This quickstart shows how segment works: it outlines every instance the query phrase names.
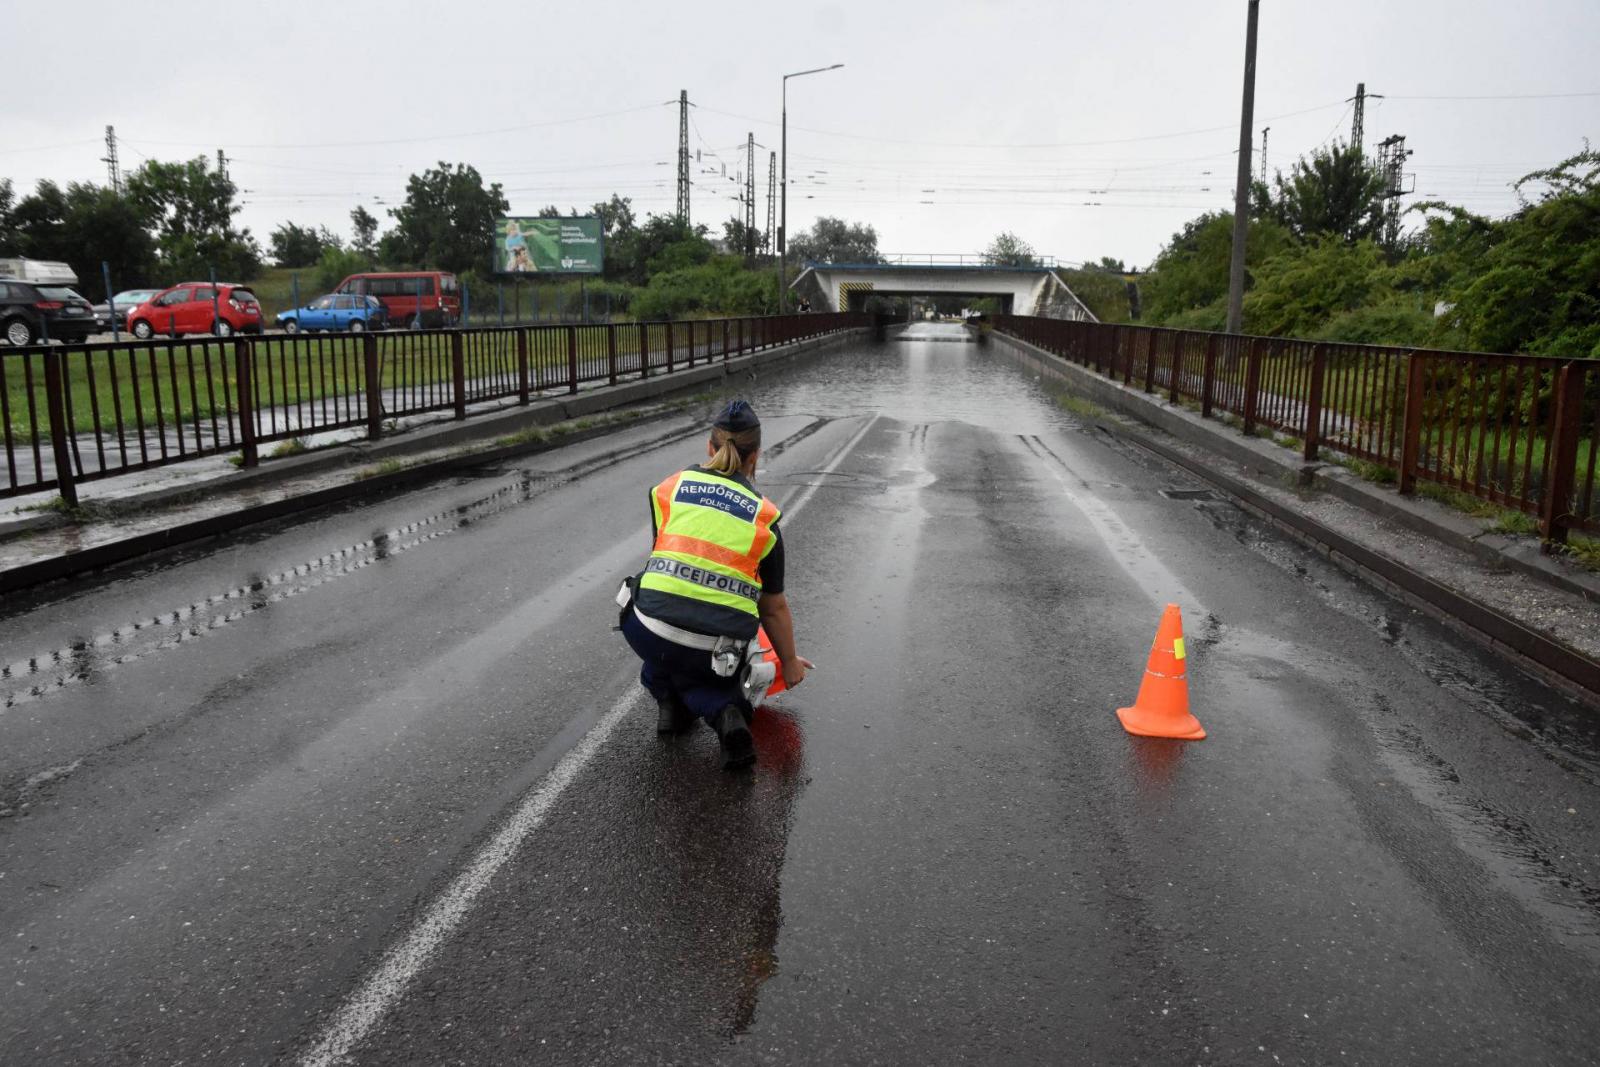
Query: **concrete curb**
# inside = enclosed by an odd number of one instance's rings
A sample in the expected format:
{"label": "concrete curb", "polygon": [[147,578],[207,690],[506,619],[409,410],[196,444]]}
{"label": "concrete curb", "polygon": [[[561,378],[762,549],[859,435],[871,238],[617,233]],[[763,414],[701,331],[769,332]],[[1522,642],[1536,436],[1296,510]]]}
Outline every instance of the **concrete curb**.
{"label": "concrete curb", "polygon": [[[688,390],[780,361],[822,352],[871,333],[856,329],[758,352],[724,362],[538,402],[373,443],[353,442],[274,462],[272,466],[206,480],[198,485],[164,487],[119,498],[117,508],[132,511],[219,492],[259,488],[308,475],[456,445],[495,440],[524,429],[553,424]],[[112,565],[169,548],[355,497],[432,479],[455,470],[548,451],[603,436],[675,414],[669,410],[642,420],[627,421],[566,435],[557,440],[499,446],[432,460],[398,471],[350,481],[295,496],[157,530],[0,570],[0,592],[8,592]],[[33,529],[70,525],[70,520],[52,515],[0,524],[0,539]],[[617,453],[606,453],[592,462],[614,459]],[[679,436],[675,431],[646,445]]]}
{"label": "concrete curb", "polygon": [[[1600,661],[1496,609],[1358,543],[1318,521],[1286,507],[1241,482],[1143,434],[1103,427],[1203,479],[1234,500],[1346,569],[1417,606],[1593,706],[1600,706]],[[993,334],[1005,356],[1021,366],[1060,381],[1095,402],[1169,433],[1174,438],[1209,450],[1273,481],[1287,481],[1328,489],[1343,500],[1404,523],[1410,529],[1480,555],[1495,550],[1466,535],[1465,523],[1433,522],[1427,513],[1378,498],[1368,486],[1317,478],[1300,463],[1289,463],[1263,449],[1278,447],[1263,441],[1231,435],[1188,412],[1108,380],[1016,339]],[[1584,576],[1569,576],[1572,582],[1553,580],[1544,569],[1496,552],[1492,559],[1592,601],[1597,597]],[[1346,491],[1337,493],[1332,485],[1341,484]]]}
{"label": "concrete curb", "polygon": [[1212,451],[1272,482],[1321,490],[1346,502],[1473,555],[1490,564],[1511,569],[1595,603],[1600,603],[1600,577],[1576,571],[1539,552],[1538,547],[1484,532],[1476,521],[1426,499],[1406,498],[1365,481],[1344,468],[1325,462],[1308,463],[1268,440],[1244,436],[1216,420],[1105,378],[1018,339],[992,332],[993,341],[1026,368],[1070,384],[1074,391],[1102,406],[1160,429],[1181,441]]}

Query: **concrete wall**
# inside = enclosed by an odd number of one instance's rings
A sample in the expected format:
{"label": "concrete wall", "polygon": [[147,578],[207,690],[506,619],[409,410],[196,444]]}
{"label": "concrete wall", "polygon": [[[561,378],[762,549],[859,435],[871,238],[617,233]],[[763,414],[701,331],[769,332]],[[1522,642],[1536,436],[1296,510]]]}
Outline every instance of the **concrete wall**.
{"label": "concrete wall", "polygon": [[1091,313],[1052,270],[895,266],[874,267],[815,265],[806,269],[792,285],[795,292],[809,301],[815,311],[845,310],[851,291],[889,295],[932,295],[944,293],[998,297],[1010,301],[1009,313],[1065,319],[1094,319]]}

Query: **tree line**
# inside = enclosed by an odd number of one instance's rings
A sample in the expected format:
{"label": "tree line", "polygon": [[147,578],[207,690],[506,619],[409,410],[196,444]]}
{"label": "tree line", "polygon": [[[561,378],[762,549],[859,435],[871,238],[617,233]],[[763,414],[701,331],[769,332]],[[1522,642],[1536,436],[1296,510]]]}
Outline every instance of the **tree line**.
{"label": "tree line", "polygon": [[[1550,168],[1529,173],[1513,183],[1520,206],[1505,218],[1491,219],[1442,201],[1422,201],[1407,210],[1416,223],[1407,233],[1387,224],[1385,185],[1379,170],[1357,147],[1338,144],[1303,158],[1272,182],[1253,185],[1248,233],[1244,329],[1249,333],[1333,341],[1574,357],[1600,357],[1600,153],[1587,148]],[[1233,214],[1215,211],[1197,216],[1174,235],[1138,280],[1141,318],[1154,324],[1220,331],[1225,325]],[[1114,291],[1100,291],[1090,305],[1104,319],[1127,322],[1134,310]]]}
{"label": "tree line", "polygon": [[[41,181],[33,193],[18,197],[10,180],[0,178],[0,254],[64,261],[73,268],[85,288],[93,290],[105,261],[118,288],[163,285],[210,275],[244,283],[257,278],[269,259],[278,266],[311,270],[316,285],[326,291],[350,273],[374,269],[439,269],[451,271],[480,293],[492,288],[493,221],[511,208],[500,184],[486,181],[474,165],[444,162],[409,176],[403,201],[387,211],[388,228],[363,204],[352,208],[349,238],[323,227],[284,221],[262,242],[238,222],[238,186],[204,156],[180,163],[150,160],[127,176],[123,193],[93,183]],[[776,311],[778,286],[771,257],[744,254],[764,242],[760,231],[746,233],[742,218],[724,222],[720,249],[705,225],[690,225],[672,213],[639,218],[630,199],[615,194],[586,208],[545,206],[540,217],[589,216],[599,218],[605,242],[604,274],[595,286],[639,317],[675,317],[699,312],[758,313]],[[871,226],[825,217],[789,241],[791,265],[808,259],[878,262],[877,234]]]}

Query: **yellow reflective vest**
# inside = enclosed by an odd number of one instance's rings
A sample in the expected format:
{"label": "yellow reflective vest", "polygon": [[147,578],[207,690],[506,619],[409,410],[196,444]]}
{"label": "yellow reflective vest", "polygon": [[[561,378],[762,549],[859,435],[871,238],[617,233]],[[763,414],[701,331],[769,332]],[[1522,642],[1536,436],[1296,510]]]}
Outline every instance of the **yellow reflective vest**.
{"label": "yellow reflective vest", "polygon": [[643,614],[697,633],[747,639],[755,636],[759,623],[757,604],[762,589],[759,566],[778,541],[773,526],[780,516],[779,508],[739,478],[692,467],[668,478],[654,488],[651,498],[657,532],[653,550],[638,583],[634,606]]}

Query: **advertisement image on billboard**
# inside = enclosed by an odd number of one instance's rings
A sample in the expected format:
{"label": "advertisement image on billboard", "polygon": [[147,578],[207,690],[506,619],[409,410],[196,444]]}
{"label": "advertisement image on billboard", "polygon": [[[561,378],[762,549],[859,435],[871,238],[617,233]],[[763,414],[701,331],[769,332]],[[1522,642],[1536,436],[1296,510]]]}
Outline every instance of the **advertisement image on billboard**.
{"label": "advertisement image on billboard", "polygon": [[503,217],[497,220],[494,238],[495,272],[504,274],[545,273],[570,274],[599,274],[603,268],[603,243],[600,219],[588,217],[553,218]]}

